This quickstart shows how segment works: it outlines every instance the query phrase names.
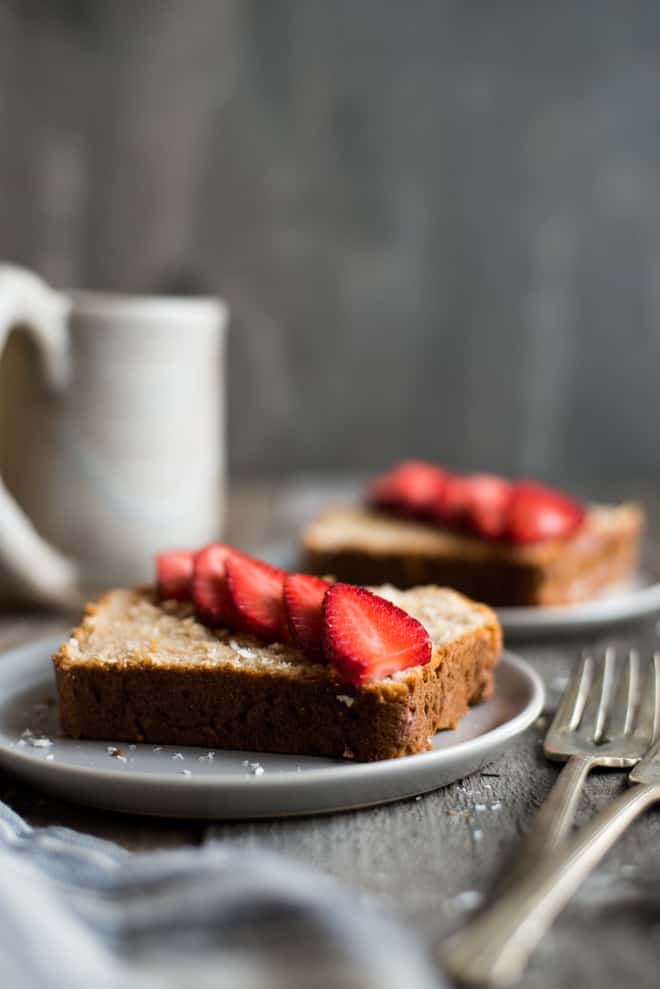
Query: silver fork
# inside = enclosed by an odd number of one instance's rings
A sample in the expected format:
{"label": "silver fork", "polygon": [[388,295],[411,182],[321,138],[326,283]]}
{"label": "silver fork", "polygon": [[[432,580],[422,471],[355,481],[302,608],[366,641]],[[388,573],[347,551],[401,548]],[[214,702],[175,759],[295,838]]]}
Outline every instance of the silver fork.
{"label": "silver fork", "polygon": [[590,655],[584,653],[572,673],[545,739],[544,752],[548,759],[566,763],[533,823],[515,866],[516,875],[538,861],[540,855],[550,853],[559,846],[573,822],[579,798],[588,773],[597,766],[618,769],[632,767],[640,760],[658,732],[660,713],[660,656],[655,655],[650,665],[644,689],[641,685],[639,653],[632,649],[626,658],[617,685],[616,680],[616,651],[609,646],[601,663],[595,663]]}
{"label": "silver fork", "polygon": [[[521,973],[531,952],[568,898],[614,840],[592,857],[605,839],[589,841],[589,858],[584,851],[583,830],[574,844],[579,849],[578,864],[568,868],[561,842],[574,817],[577,801],[588,771],[598,765],[621,769],[636,765],[656,737],[660,715],[660,653],[653,656],[643,687],[638,653],[631,650],[616,684],[615,653],[609,648],[598,667],[590,656],[583,656],[571,677],[547,735],[544,748],[548,758],[567,762],[551,793],[534,822],[510,887],[494,904],[448,942],[445,960],[450,973],[464,985],[502,986],[514,981]],[[633,817],[626,817],[625,807],[615,838]],[[653,799],[642,796],[636,814],[640,813]],[[660,799],[660,769],[656,769],[658,795]]]}

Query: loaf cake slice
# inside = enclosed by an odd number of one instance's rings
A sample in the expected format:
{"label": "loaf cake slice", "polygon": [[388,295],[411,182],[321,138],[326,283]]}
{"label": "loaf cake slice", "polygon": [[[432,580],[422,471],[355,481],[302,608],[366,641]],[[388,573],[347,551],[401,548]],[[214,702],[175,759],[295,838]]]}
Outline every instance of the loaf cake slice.
{"label": "loaf cake slice", "polygon": [[614,506],[587,506],[584,522],[571,537],[518,545],[481,538],[421,521],[393,516],[370,507],[354,506],[333,508],[311,523],[302,534],[303,567],[311,573],[332,574],[339,580],[362,584],[391,583],[402,589],[422,584],[447,584],[471,596],[497,606],[566,604],[592,599],[599,591],[628,577],[636,566],[643,520],[642,508],[632,502]]}
{"label": "loaf cake slice", "polygon": [[402,591],[386,585],[374,591],[419,620],[431,636],[432,658],[427,665],[408,668],[378,681],[357,686],[343,681],[331,665],[311,660],[290,644],[265,645],[251,635],[209,628],[197,621],[191,603],[159,599],[151,589],[112,590],[88,607],[81,624],[53,657],[62,730],[70,737],[341,757],[366,761],[392,758],[429,749],[429,738],[440,729],[454,728],[469,707],[491,693],[494,667],[501,652],[501,631],[493,611],[451,590],[432,586]]}

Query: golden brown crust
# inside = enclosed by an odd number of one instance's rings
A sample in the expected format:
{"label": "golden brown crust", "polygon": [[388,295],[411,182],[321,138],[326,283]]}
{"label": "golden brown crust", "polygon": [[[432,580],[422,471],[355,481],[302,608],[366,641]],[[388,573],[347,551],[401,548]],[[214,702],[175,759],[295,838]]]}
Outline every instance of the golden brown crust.
{"label": "golden brown crust", "polygon": [[[131,654],[127,662],[109,663],[96,657],[73,654],[68,642],[53,656],[62,730],[71,737],[332,756],[368,761],[396,757],[428,749],[430,736],[441,729],[454,727],[470,706],[492,691],[493,670],[501,651],[501,631],[495,615],[488,607],[468,603],[483,616],[486,622],[434,647],[430,664],[360,688],[342,682],[331,667],[316,667],[312,676],[238,668],[217,668],[193,663],[159,664],[148,654]],[[108,595],[86,609],[85,618],[71,636],[81,646],[89,633],[89,622],[104,610]]]}
{"label": "golden brown crust", "polygon": [[313,573],[331,573],[338,579],[360,584],[378,584],[388,581],[401,588],[431,583],[449,585],[496,606],[565,604],[590,599],[600,590],[625,578],[636,566],[644,517],[640,506],[629,503],[621,506],[592,508],[583,527],[569,540],[556,540],[530,546],[514,546],[457,535],[426,524],[393,518],[365,509],[336,509],[312,523],[302,535],[303,567]]}

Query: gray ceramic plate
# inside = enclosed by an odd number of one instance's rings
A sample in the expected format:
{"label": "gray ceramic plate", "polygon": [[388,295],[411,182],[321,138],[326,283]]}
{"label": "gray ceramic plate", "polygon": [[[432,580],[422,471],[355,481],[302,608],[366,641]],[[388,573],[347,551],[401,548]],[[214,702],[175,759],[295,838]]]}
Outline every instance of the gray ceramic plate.
{"label": "gray ceramic plate", "polygon": [[273,817],[327,812],[382,803],[408,797],[443,786],[481,768],[532,722],[542,710],[544,695],[541,679],[522,659],[506,653],[498,667],[494,697],[471,710],[456,730],[437,734],[431,751],[420,755],[367,764],[320,758],[219,750],[212,755],[203,748],[124,744],[119,740],[81,742],[58,737],[58,721],[50,656],[60,641],[48,639],[0,655],[0,764],[34,784],[71,801],[124,812],[188,818],[234,818]]}
{"label": "gray ceramic plate", "polygon": [[576,634],[627,621],[635,620],[660,611],[660,583],[650,575],[640,574],[633,579],[609,590],[590,601],[569,605],[549,607],[521,607],[495,609],[508,639],[551,634]]}
{"label": "gray ceramic plate", "polygon": [[[639,574],[631,580],[609,589],[592,600],[576,604],[548,607],[535,606],[494,608],[508,640],[553,635],[577,634],[626,621],[635,620],[660,611],[660,574],[647,572]],[[267,544],[259,555],[270,563],[288,570],[295,570],[299,563],[296,559],[296,548],[289,542],[279,541]]]}

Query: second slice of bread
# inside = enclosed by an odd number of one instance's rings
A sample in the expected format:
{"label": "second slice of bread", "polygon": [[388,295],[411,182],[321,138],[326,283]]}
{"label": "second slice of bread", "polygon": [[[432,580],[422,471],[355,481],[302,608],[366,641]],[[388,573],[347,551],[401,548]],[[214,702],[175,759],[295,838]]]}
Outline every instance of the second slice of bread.
{"label": "second slice of bread", "polygon": [[637,563],[644,514],[638,504],[628,503],[619,505],[594,505],[589,508],[584,525],[570,539],[554,539],[527,545],[515,545],[488,540],[381,513],[367,507],[351,506],[333,508],[311,523],[302,534],[303,568],[313,573],[334,575],[335,579],[360,584],[392,583],[405,589],[420,584],[446,584],[487,603],[498,606],[557,605],[592,599],[599,591],[628,577]]}
{"label": "second slice of bread", "polygon": [[493,611],[448,589],[430,586],[402,592],[388,585],[374,590],[421,621],[432,638],[432,662],[359,687],[344,683],[331,666],[311,661],[292,645],[263,645],[251,636],[210,629],[196,621],[191,606],[171,601],[161,602],[147,589],[110,591],[89,607],[81,624],[53,657],[62,729],[70,737],[343,757],[359,760],[378,760],[423,751],[437,730],[454,727],[471,705],[491,693],[494,667],[501,650],[501,631]]}

